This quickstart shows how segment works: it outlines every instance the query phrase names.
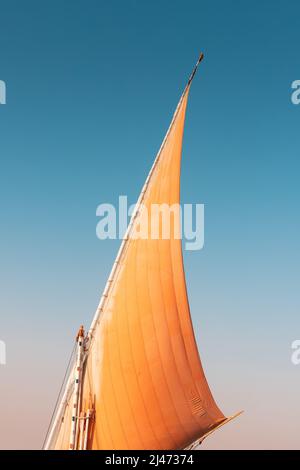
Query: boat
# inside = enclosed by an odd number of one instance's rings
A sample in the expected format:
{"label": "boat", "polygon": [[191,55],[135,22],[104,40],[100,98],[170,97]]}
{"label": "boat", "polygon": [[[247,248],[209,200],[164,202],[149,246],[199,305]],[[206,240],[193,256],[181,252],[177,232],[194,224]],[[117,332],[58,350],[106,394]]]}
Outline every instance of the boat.
{"label": "boat", "polygon": [[[168,239],[136,236],[142,215],[142,208],[150,208],[152,204],[178,204],[180,200],[180,172],[183,134],[186,110],[190,88],[197,69],[203,57],[201,53],[184,89],[167,132],[142,189],[89,330],[85,332],[82,325],[79,329],[67,373],[44,443],[43,449],[98,450],[171,450],[196,448],[206,437],[238,415],[226,417],[218,407],[211,392],[203,370],[196,343],[189,307],[183,261],[181,240],[173,236]],[[178,229],[179,220],[175,216],[172,221],[174,229]]]}

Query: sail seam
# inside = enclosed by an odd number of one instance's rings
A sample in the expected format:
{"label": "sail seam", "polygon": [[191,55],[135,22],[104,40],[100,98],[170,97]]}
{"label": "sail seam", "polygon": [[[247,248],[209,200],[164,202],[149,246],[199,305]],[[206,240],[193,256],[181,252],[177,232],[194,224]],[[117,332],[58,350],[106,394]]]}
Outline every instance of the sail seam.
{"label": "sail seam", "polygon": [[[172,440],[174,438],[171,436],[166,424],[164,420],[163,414],[159,408],[159,401],[157,393],[151,372],[148,362],[146,362],[149,376],[150,377],[153,390],[161,417],[167,431]],[[137,379],[139,386],[140,391],[145,408],[145,409],[149,422],[151,428],[154,436],[160,448],[159,438],[156,434],[155,430],[151,422],[151,421],[144,398],[139,382],[139,380]],[[145,343],[144,339],[143,330],[140,320],[140,315],[138,315],[138,320],[141,333],[141,335],[145,357],[147,358]],[[135,244],[134,256],[135,266],[137,263],[137,257],[136,255],[137,249]],[[139,310],[139,308],[140,303],[138,297],[138,296],[136,296],[136,303]],[[130,337],[129,339],[131,346],[131,352],[132,350],[132,342]],[[135,283],[136,281],[136,269],[135,271]],[[135,370],[136,372],[136,367]]]}
{"label": "sail seam", "polygon": [[[170,402],[172,402],[173,407],[175,411],[176,416],[179,423],[181,425],[180,419],[179,419],[175,405],[173,401],[173,398],[169,388],[169,386],[164,368],[157,337],[157,331],[155,323],[153,316],[153,305],[150,293],[149,282],[146,283],[151,310],[151,315],[153,327],[155,334],[157,349],[158,354],[161,366],[162,373],[170,399]],[[167,430],[169,435],[174,442],[177,448],[178,444],[177,444],[176,440],[168,428],[167,424],[164,417],[163,413],[162,412],[162,416],[164,424]],[[148,250],[148,246],[147,248],[147,264],[148,262],[149,253]],[[149,279],[148,270],[148,269],[146,271],[147,275],[147,279]],[[154,387],[155,389],[155,384]],[[148,263],[147,266],[148,267]]]}
{"label": "sail seam", "polygon": [[[183,390],[182,384],[180,380],[180,377],[176,362],[173,348],[172,343],[169,338],[169,345],[173,360],[174,369],[176,374],[179,385],[182,390],[183,397],[185,397],[185,394]],[[161,255],[158,244],[157,242],[156,245],[158,256],[158,261],[160,268],[158,271],[158,276],[161,287],[162,287],[161,270]],[[189,436],[189,434],[186,430],[186,429],[179,416],[173,398],[172,399],[173,406],[182,429],[186,435],[187,436]],[[163,293],[163,288],[161,288],[162,296],[162,302],[164,306],[164,316],[166,324],[167,325],[169,324],[168,323],[166,315],[166,306],[165,299]],[[159,202],[161,199],[161,186],[160,184],[159,191]],[[169,387],[168,387],[171,398],[172,396]],[[172,146],[173,145],[172,149],[173,151],[174,144],[173,142]],[[169,162],[170,167],[171,166],[171,162]],[[172,152],[170,151],[170,153],[174,153]]]}
{"label": "sail seam", "polygon": [[[109,376],[111,387],[112,395],[114,399],[115,405],[116,414],[118,415],[119,425],[120,423],[120,428],[124,437],[126,443],[128,451],[130,448],[128,440],[123,423],[122,418],[121,420],[121,415],[118,402],[116,395],[116,392],[113,378],[112,377],[111,365],[110,356],[110,343],[109,339],[108,340],[108,344],[106,349],[107,357],[107,362],[108,366]],[[109,333],[108,331],[107,336],[109,338]],[[105,401],[104,399],[103,402]]]}

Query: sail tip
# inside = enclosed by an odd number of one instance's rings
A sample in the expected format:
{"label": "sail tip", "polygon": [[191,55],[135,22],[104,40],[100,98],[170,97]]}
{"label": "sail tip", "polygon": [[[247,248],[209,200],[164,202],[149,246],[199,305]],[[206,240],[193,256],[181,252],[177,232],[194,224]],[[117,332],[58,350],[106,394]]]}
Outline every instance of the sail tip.
{"label": "sail tip", "polygon": [[244,412],[244,410],[242,410],[226,418],[217,424],[214,428],[205,433],[198,441],[199,446],[204,440],[206,438],[217,430],[236,418]]}
{"label": "sail tip", "polygon": [[201,51],[200,54],[199,54],[197,62],[192,72],[192,73],[189,78],[189,79],[187,84],[188,88],[191,83],[196,73],[198,67],[200,63],[203,60],[204,56],[204,55]]}
{"label": "sail tip", "polygon": [[198,64],[203,60],[204,56],[204,55],[201,51],[198,58]]}
{"label": "sail tip", "polygon": [[244,413],[244,410],[241,410],[232,415],[228,417],[220,423],[220,426],[222,426],[233,420],[239,416],[243,413]]}

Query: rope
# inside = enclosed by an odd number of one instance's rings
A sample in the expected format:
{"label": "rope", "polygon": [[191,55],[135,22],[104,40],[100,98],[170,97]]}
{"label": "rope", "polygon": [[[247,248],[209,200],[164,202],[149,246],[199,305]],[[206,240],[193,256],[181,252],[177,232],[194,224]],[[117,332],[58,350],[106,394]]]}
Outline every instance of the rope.
{"label": "rope", "polygon": [[53,421],[60,399],[66,380],[70,367],[76,348],[76,343],[75,343],[72,350],[65,373],[63,379],[55,404],[51,417],[49,425],[43,442],[42,449],[43,450],[47,439],[49,434],[50,429],[53,422]]}

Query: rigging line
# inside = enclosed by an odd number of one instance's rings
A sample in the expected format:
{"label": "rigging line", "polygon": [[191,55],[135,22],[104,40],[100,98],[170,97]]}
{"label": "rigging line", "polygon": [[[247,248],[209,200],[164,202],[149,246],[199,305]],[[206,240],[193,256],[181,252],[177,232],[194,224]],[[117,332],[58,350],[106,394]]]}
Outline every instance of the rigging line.
{"label": "rigging line", "polygon": [[75,343],[72,350],[67,366],[63,379],[55,404],[53,412],[51,416],[50,422],[43,442],[42,449],[43,450],[45,446],[49,433],[51,427],[53,422],[54,417],[56,413],[58,405],[62,392],[63,388],[65,384],[66,380],[70,367],[76,348],[76,341]]}

